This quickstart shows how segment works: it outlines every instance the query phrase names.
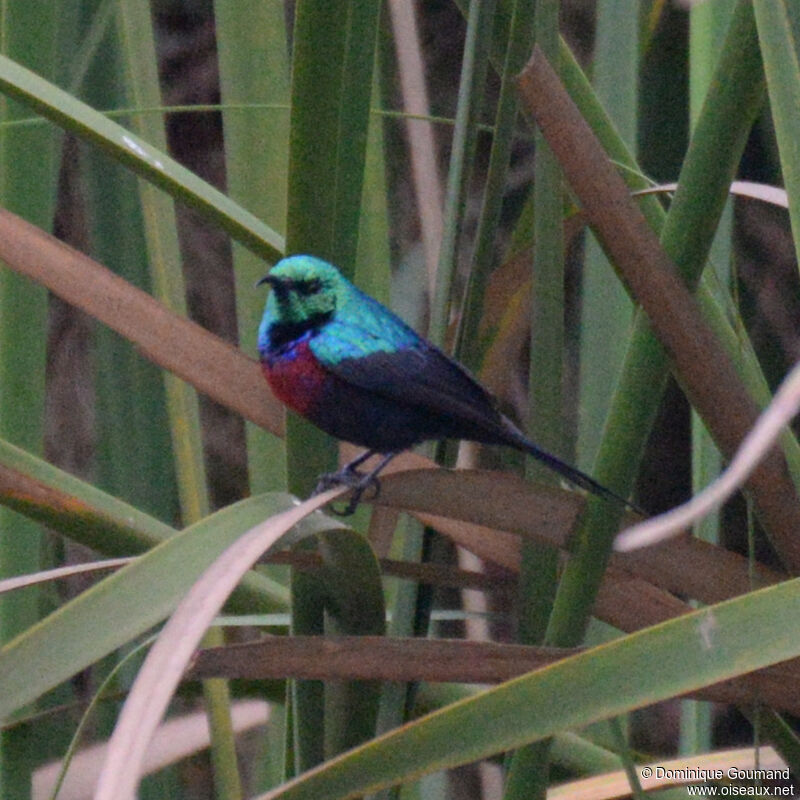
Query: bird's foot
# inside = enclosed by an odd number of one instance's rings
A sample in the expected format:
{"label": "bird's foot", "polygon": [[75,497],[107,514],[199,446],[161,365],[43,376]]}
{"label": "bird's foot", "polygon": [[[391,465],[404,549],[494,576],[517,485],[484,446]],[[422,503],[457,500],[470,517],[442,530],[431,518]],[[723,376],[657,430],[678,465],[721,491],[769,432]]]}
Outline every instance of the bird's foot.
{"label": "bird's foot", "polygon": [[370,499],[376,499],[380,493],[380,483],[375,473],[362,473],[348,465],[338,471],[321,475],[314,491],[315,495],[335,487],[343,485],[353,489],[348,502],[341,512],[331,505],[332,512],[338,516],[349,516],[354,513],[366,491],[373,487],[374,493]]}

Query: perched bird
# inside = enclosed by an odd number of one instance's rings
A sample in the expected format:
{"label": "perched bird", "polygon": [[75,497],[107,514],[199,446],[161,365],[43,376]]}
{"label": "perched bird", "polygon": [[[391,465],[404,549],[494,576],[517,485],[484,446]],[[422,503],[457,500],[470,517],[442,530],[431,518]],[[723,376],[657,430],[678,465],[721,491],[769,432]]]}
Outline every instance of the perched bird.
{"label": "perched bird", "polygon": [[[414,331],[381,303],[360,291],[331,264],[310,255],[295,255],[279,261],[260,282],[271,286],[258,334],[258,346],[263,372],[273,392],[284,404],[332,436],[368,449],[336,473],[322,476],[317,491],[344,483],[354,490],[345,514],[352,513],[364,491],[372,485],[378,491],[377,475],[396,454],[425,440],[460,439],[511,446],[534,457],[577,486],[630,507],[635,507],[585,474],[536,446],[498,409],[495,399],[460,365]],[[376,468],[366,474],[356,469],[375,453],[384,455]]]}

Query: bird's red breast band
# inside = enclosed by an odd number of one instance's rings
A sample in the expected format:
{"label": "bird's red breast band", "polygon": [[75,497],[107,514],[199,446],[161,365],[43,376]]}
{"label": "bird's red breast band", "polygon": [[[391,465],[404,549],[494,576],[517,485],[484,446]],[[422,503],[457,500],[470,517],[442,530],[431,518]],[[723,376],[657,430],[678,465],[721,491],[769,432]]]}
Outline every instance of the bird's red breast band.
{"label": "bird's red breast band", "polygon": [[292,347],[290,352],[270,364],[268,360],[262,360],[262,370],[275,396],[283,403],[300,415],[308,415],[317,402],[328,376],[310,349],[308,341],[304,340]]}

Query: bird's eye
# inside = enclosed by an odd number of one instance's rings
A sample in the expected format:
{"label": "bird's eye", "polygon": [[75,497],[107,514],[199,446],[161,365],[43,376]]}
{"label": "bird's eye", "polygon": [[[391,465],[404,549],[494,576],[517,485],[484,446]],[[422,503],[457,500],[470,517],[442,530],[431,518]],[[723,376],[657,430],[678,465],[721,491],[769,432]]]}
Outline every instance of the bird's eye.
{"label": "bird's eye", "polygon": [[321,279],[317,278],[314,278],[306,281],[300,282],[296,285],[298,292],[304,295],[311,295],[319,292],[322,287]]}

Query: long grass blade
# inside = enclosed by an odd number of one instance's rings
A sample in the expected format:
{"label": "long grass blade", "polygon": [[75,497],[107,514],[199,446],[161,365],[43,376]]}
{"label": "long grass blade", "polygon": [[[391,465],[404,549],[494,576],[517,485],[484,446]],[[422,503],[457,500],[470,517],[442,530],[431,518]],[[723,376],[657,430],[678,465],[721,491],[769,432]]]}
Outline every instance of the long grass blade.
{"label": "long grass blade", "polygon": [[[42,450],[44,426],[45,351],[47,338],[47,296],[45,290],[0,267],[0,436],[38,453]],[[0,203],[46,229],[51,227],[57,183],[57,147],[61,140],[48,130],[4,128],[0,125]],[[33,9],[18,0],[3,0],[0,4],[0,58],[17,58],[46,75],[53,75],[56,65],[58,8],[50,3]],[[43,540],[39,526],[6,509],[0,509],[0,577],[35,571],[40,568]],[[15,731],[0,733],[0,796],[25,797],[29,794],[30,773],[34,763],[30,745]],[[38,589],[30,589],[0,598],[0,642],[4,642],[34,623],[40,614]],[[0,123],[23,117],[24,109],[7,98],[0,100]]]}
{"label": "long grass blade", "polygon": [[436,770],[465,763],[601,719],[607,719],[633,709],[732,676],[733,672],[745,671],[800,654],[800,645],[791,630],[776,631],[769,621],[779,616],[800,614],[800,582],[795,580],[711,607],[590,650],[450,706],[358,748],[265,795],[258,800],[335,799],[373,790]]}
{"label": "long grass blade", "polygon": [[[579,385],[577,463],[581,469],[590,470],[599,445],[615,382],[608,377],[617,375],[622,364],[633,313],[633,306],[623,287],[615,278],[611,266],[593,236],[588,235],[586,245],[586,254],[583,265],[581,299]],[[592,68],[593,84],[599,101],[603,103],[620,136],[634,154],[638,125],[639,1],[601,0],[597,7],[595,39]]]}
{"label": "long grass blade", "polygon": [[[231,197],[279,231],[285,230],[288,141],[289,59],[284,9],[277,3],[259,3],[244,13],[237,0],[214,0],[220,77],[227,186]],[[234,243],[233,260],[240,348],[254,356],[256,333],[264,302],[264,291],[254,289],[254,285],[268,269],[265,259]],[[286,456],[284,443],[252,423],[246,423],[247,458],[251,492],[256,493],[286,488]],[[236,107],[244,103],[285,104],[288,110],[245,111]]]}
{"label": "long grass blade", "polygon": [[800,253],[800,144],[798,138],[800,131],[800,65],[798,61],[798,48],[786,0],[771,2],[757,1],[753,4],[758,30],[758,36],[763,57],[771,108],[779,150],[781,167],[785,187],[789,196],[789,213],[796,253]]}
{"label": "long grass blade", "polygon": [[[279,509],[284,509],[294,504],[290,497],[278,494],[249,499],[224,509],[165,541],[129,565],[61,607],[35,627],[29,628],[0,649],[0,716],[7,717],[47,691],[163,620],[172,611],[196,578],[226,546],[250,527]],[[272,584],[261,600],[265,612],[285,608],[288,597],[284,587]],[[248,601],[253,611],[255,596]]]}
{"label": "long grass blade", "polygon": [[0,92],[24,104],[57,125],[98,146],[134,172],[200,212],[254,252],[269,260],[280,259],[284,249],[284,239],[258,219],[159,150],[80,101],[5,56],[0,56]]}

